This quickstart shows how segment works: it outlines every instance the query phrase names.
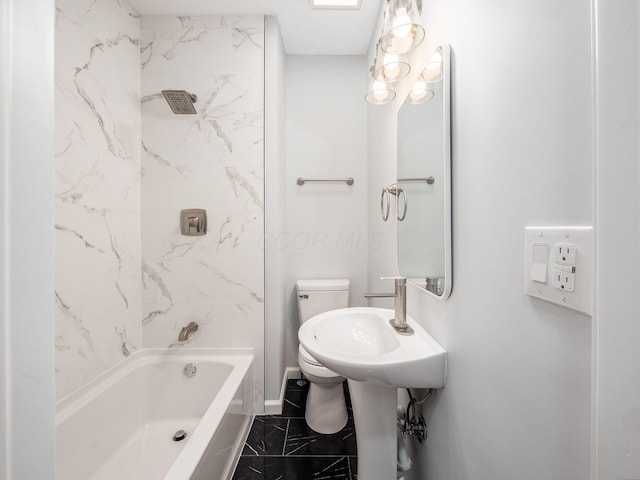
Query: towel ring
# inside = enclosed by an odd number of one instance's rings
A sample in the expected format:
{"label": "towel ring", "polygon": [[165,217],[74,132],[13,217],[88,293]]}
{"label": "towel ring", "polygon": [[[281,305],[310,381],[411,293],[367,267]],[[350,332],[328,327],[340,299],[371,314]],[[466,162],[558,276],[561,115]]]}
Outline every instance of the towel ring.
{"label": "towel ring", "polygon": [[[397,217],[398,221],[402,221],[406,218],[408,203],[408,199],[406,191],[403,187],[397,187],[396,202],[396,207]],[[400,210],[399,206],[400,198],[401,193],[403,197],[403,208],[402,215],[399,214]]]}
{"label": "towel ring", "polygon": [[[390,193],[387,187],[383,187],[382,189],[380,206],[381,210],[381,216],[385,223],[388,219],[390,211]],[[386,198],[386,203],[385,201]]]}

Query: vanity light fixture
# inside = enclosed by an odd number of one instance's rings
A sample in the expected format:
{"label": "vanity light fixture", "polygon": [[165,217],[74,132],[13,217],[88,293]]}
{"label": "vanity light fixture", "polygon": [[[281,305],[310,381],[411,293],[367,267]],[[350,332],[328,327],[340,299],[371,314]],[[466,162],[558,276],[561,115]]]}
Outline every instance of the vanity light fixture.
{"label": "vanity light fixture", "polygon": [[422,74],[421,74],[412,88],[405,102],[409,104],[416,105],[424,103],[430,100],[434,97],[434,91],[428,87],[427,82]]}
{"label": "vanity light fixture", "polygon": [[375,78],[379,78],[388,83],[394,83],[403,79],[411,72],[411,66],[404,58],[404,56],[392,53],[382,51],[379,41],[378,45],[376,58],[374,61],[374,70],[371,75]]}
{"label": "vanity light fixture", "polygon": [[367,94],[365,96],[365,100],[372,105],[383,105],[390,102],[396,98],[396,92],[388,86],[386,82],[371,78]]}
{"label": "vanity light fixture", "polygon": [[387,0],[389,16],[385,14],[385,19],[381,41],[381,47],[383,51],[391,53],[400,54],[409,52],[418,46],[423,40],[425,36],[425,31],[420,22],[420,13],[416,5],[416,0]]}
{"label": "vanity light fixture", "polygon": [[427,63],[422,75],[428,83],[436,83],[442,80],[443,64],[443,55],[442,48],[438,48],[434,53]]}
{"label": "vanity light fixture", "polygon": [[428,61],[424,69],[414,85],[405,102],[406,103],[415,105],[427,102],[432,99],[435,93],[432,87],[432,85],[442,80],[443,76],[443,51],[441,46],[434,53]]}
{"label": "vanity light fixture", "polygon": [[[385,4],[382,33],[376,45],[376,53],[372,67],[370,68],[371,78],[368,91],[364,99],[369,103],[375,105],[381,105],[391,102],[397,95],[395,91],[390,85],[403,79],[411,72],[411,66],[403,55],[418,46],[424,38],[424,29],[420,24],[420,12],[416,4],[416,0],[385,0]],[[414,96],[417,102],[428,96],[427,87],[423,91],[417,90]]]}

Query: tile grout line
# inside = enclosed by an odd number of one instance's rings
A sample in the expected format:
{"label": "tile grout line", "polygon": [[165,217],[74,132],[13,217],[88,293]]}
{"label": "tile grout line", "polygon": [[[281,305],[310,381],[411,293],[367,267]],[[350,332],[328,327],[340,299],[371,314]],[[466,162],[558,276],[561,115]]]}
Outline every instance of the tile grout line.
{"label": "tile grout line", "polygon": [[290,422],[290,420],[291,419],[287,418],[287,425],[285,433],[285,436],[283,444],[282,452],[282,456],[285,456],[285,452],[287,441],[288,434]]}

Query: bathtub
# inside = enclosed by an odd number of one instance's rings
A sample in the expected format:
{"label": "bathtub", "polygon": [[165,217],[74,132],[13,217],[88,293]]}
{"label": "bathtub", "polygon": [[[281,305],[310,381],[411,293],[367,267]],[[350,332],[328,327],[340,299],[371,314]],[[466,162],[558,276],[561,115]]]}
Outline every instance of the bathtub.
{"label": "bathtub", "polygon": [[[226,479],[230,477],[247,434],[252,417],[253,388],[252,355],[250,351],[232,351],[215,349],[165,350],[150,349],[137,352],[75,393],[59,402],[56,407],[56,480],[151,480]],[[191,362],[198,370],[193,377],[187,377],[183,371],[185,366]],[[173,441],[173,434],[179,430],[186,430],[187,436],[183,441]]]}

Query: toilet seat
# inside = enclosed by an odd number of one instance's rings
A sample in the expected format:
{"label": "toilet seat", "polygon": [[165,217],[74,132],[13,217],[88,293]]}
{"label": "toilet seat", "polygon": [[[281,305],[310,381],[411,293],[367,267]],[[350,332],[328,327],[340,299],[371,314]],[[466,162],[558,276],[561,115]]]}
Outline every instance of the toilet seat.
{"label": "toilet seat", "polygon": [[299,347],[299,352],[302,357],[306,363],[317,366],[324,366],[319,362],[306,350],[302,344],[300,344]]}
{"label": "toilet seat", "polygon": [[324,366],[311,356],[307,350],[300,344],[298,359],[301,370],[308,376],[313,376],[325,379],[330,379],[334,378],[336,379],[343,378],[340,374],[336,373]]}

